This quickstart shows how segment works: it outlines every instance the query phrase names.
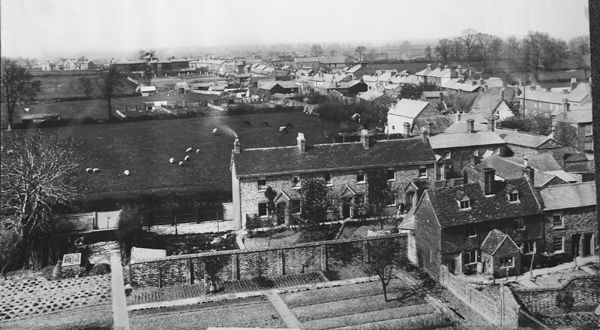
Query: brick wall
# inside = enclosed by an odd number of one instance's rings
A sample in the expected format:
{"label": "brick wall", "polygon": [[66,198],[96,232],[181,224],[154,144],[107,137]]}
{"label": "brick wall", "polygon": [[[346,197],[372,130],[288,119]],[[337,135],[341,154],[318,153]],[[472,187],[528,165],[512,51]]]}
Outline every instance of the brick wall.
{"label": "brick wall", "polygon": [[442,266],[440,272],[440,283],[448,289],[455,295],[484,317],[488,321],[493,324],[508,329],[514,329],[518,328],[518,317],[520,306],[510,290],[510,289],[501,284],[498,286],[483,286],[481,290],[477,290],[474,285],[464,282],[449,272],[445,266]]}
{"label": "brick wall", "polygon": [[557,313],[564,313],[561,309],[556,306],[556,298],[558,294],[563,294],[568,291],[572,293],[575,300],[574,307],[596,307],[600,302],[600,278],[597,277],[591,276],[579,277],[573,278],[562,286],[557,288],[531,289],[513,288],[512,290],[519,302],[531,313],[541,313],[547,315],[551,315]]}
{"label": "brick wall", "polygon": [[[399,240],[402,255],[406,255],[406,234],[392,234],[385,236],[360,239],[328,241],[299,244],[291,247],[254,250],[235,250],[173,256],[130,264],[130,276],[132,285],[139,287],[161,287],[179,285],[188,285],[201,283],[206,273],[207,265],[216,265],[217,277],[223,281],[245,279],[249,279],[259,276],[272,277],[318,271],[334,270],[352,264],[362,264],[368,253],[366,242],[374,240],[389,239]],[[218,258],[220,262],[210,263],[209,258]]]}
{"label": "brick wall", "polygon": [[[579,242],[573,242],[573,235],[578,234],[590,234],[595,233],[597,236],[597,215],[595,206],[588,207],[551,211],[545,211],[544,218],[545,243],[547,252],[554,252],[554,237],[560,236],[564,237],[564,255],[570,260],[574,257],[573,253],[573,244],[579,245]],[[564,226],[558,227],[553,227],[553,217],[556,213],[562,215]],[[594,249],[590,247],[589,251],[593,255]]]}

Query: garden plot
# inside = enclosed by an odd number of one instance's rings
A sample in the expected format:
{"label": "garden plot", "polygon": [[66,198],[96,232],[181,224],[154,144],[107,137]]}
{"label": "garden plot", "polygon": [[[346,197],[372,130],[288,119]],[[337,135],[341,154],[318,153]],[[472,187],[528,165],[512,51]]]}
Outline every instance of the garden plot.
{"label": "garden plot", "polygon": [[434,308],[426,303],[423,295],[415,292],[402,282],[394,281],[388,288],[388,296],[391,300],[386,303],[383,299],[381,284],[376,282],[358,284],[315,290],[308,292],[298,292],[281,295],[283,300],[300,322],[308,329],[330,329],[363,325],[385,321],[392,322],[408,322],[409,318],[426,317],[428,321],[439,320],[438,324],[444,323],[444,318],[441,314],[437,314]]}
{"label": "garden plot", "polygon": [[29,278],[20,280],[8,278],[0,281],[0,321],[31,316],[40,314],[85,306],[107,303],[111,301],[110,275],[101,275],[79,278],[74,278],[59,280],[48,280],[42,277]]}
{"label": "garden plot", "polygon": [[281,319],[274,307],[263,297],[255,297],[217,303],[210,303],[190,306],[166,308],[159,310],[135,311],[130,313],[130,322],[132,330],[142,329],[146,330],[159,329],[167,329],[171,330],[184,329],[206,329],[209,327],[228,327],[253,328],[257,327],[266,328],[285,328],[285,324]]}

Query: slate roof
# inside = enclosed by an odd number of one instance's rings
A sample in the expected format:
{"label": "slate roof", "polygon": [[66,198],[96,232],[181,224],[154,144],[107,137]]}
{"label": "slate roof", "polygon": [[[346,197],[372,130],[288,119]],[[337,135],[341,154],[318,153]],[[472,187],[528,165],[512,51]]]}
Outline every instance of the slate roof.
{"label": "slate roof", "polygon": [[435,116],[420,118],[415,118],[413,124],[413,125],[421,127],[428,127],[429,128],[428,123],[433,122],[432,131],[427,132],[430,134],[437,134],[441,133],[453,123],[451,118],[443,115]]}
{"label": "slate roof", "polygon": [[[467,124],[465,120],[456,122],[445,130],[444,133],[458,133],[467,132]],[[487,126],[486,124],[482,124],[474,123],[474,129],[476,132],[479,131],[487,131]],[[451,116],[454,117],[456,116]]]}
{"label": "slate roof", "polygon": [[408,75],[406,76],[397,76],[393,77],[390,79],[390,83],[395,84],[412,84],[416,85],[418,82],[417,76],[415,75]]}
{"label": "slate roof", "polygon": [[567,96],[562,93],[555,93],[537,90],[532,91],[528,89],[518,97],[521,99],[525,98],[526,100],[544,102],[544,103],[563,104],[563,99]]}
{"label": "slate roof", "polygon": [[579,102],[583,101],[585,97],[586,97],[590,94],[589,85],[588,83],[580,83],[576,88],[567,95],[568,100],[571,102]]}
{"label": "slate roof", "polygon": [[237,177],[248,177],[272,175],[281,175],[293,173],[304,173],[353,169],[362,169],[434,163],[435,157],[428,143],[423,143],[420,137],[408,139],[396,140],[381,140],[371,144],[370,149],[365,149],[360,142],[312,145],[306,145],[306,153],[299,153],[297,146],[251,149],[242,150],[239,154],[233,154]]}
{"label": "slate roof", "polygon": [[478,95],[475,99],[471,108],[470,113],[476,113],[478,112],[488,116],[492,115],[496,109],[503,100],[501,96],[501,88],[491,88],[486,91]]}
{"label": "slate roof", "polygon": [[[542,171],[557,171],[562,169],[558,162],[553,158],[551,154],[545,153],[544,154],[532,155],[527,156],[528,162],[528,166],[536,169]],[[524,158],[518,157],[507,157],[506,160],[510,161],[519,165],[524,165]]]}
{"label": "slate roof", "polygon": [[379,92],[372,90],[364,92],[362,92],[358,93],[357,97],[364,100],[368,101],[372,101],[382,96],[384,94],[381,92]]}
{"label": "slate roof", "polygon": [[508,243],[513,245],[516,250],[518,247],[510,237],[506,234],[497,229],[492,229],[486,237],[481,245],[480,250],[490,255],[494,255],[501,246],[508,240]]}
{"label": "slate roof", "polygon": [[465,130],[461,132],[448,133],[448,129],[457,124],[455,123],[442,133],[434,136],[429,136],[429,141],[433,149],[455,148],[460,147],[485,146],[488,145],[505,145],[505,141],[494,132],[488,131],[486,126],[486,130],[481,130],[470,133],[466,131],[466,122],[465,125]]}
{"label": "slate roof", "polygon": [[544,210],[555,210],[573,208],[591,206],[596,205],[596,185],[595,181],[590,181],[581,183],[554,185],[545,188],[540,191],[544,206]]}
{"label": "slate roof", "polygon": [[292,88],[299,88],[299,87],[295,82],[291,81],[280,81],[276,83],[278,84],[282,87],[287,89]]}
{"label": "slate roof", "polygon": [[523,132],[515,130],[507,129],[496,129],[497,134],[507,143],[522,146],[533,148],[537,148],[548,141],[553,139],[549,137],[527,132]]}
{"label": "slate roof", "polygon": [[463,81],[462,78],[452,78],[441,86],[443,88],[447,88],[457,83],[459,83]]}
{"label": "slate roof", "polygon": [[573,183],[577,183],[575,182],[579,181],[570,174],[561,169],[562,170],[548,171],[546,173],[557,177],[566,182]]}
{"label": "slate roof", "polygon": [[[514,159],[501,157],[496,155],[492,155],[482,160],[482,162],[474,167],[477,171],[482,172],[484,168],[494,168],[496,171],[496,176],[505,179],[516,179],[522,177],[524,167],[522,160],[519,162],[514,161]],[[531,167],[535,169],[534,176],[534,187],[544,187],[549,182],[557,177],[564,181],[565,183],[573,180],[573,178],[565,172],[560,169],[561,173],[557,173],[560,171],[555,171],[556,173],[545,172],[540,169],[530,165]],[[569,176],[570,180],[562,179]],[[559,169],[561,168],[556,164]]]}
{"label": "slate roof", "polygon": [[[466,184],[461,186],[457,186],[424,191],[428,196],[434,211],[442,227],[448,227],[516,217],[522,217],[541,213],[541,209],[534,192],[527,178],[522,176],[522,178],[509,180],[502,182],[495,181],[497,193],[490,197],[484,196],[483,189],[479,183]],[[470,199],[471,204],[471,208],[467,210],[460,210],[457,197],[465,195]],[[508,190],[512,191],[514,189],[519,190],[519,203],[510,203],[507,196]]]}
{"label": "slate roof", "polygon": [[354,73],[359,70],[362,66],[361,64],[358,64],[356,65],[346,71],[349,73]]}
{"label": "slate roof", "polygon": [[397,103],[388,111],[388,115],[393,115],[410,118],[415,119],[429,104],[430,106],[429,102],[421,101],[406,99],[402,99]]}
{"label": "slate roof", "polygon": [[591,123],[593,118],[593,112],[591,108],[589,109],[575,110],[571,110],[566,112],[562,112],[556,119],[558,121],[575,123],[579,124],[580,123]]}
{"label": "slate roof", "polygon": [[476,91],[477,89],[481,87],[481,86],[468,83],[455,83],[450,86],[446,87],[445,88],[453,90],[458,90],[471,93],[472,92]]}

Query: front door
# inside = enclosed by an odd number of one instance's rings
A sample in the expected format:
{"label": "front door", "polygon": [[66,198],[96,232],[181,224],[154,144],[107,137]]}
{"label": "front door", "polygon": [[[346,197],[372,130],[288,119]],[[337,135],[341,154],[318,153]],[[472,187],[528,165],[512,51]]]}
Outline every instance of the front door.
{"label": "front door", "polygon": [[575,258],[579,256],[580,250],[580,246],[581,234],[576,234],[572,236],[571,246],[572,244],[572,257]]}
{"label": "front door", "polygon": [[342,218],[345,219],[350,217],[351,215],[350,211],[351,207],[350,199],[344,199],[342,206]]}

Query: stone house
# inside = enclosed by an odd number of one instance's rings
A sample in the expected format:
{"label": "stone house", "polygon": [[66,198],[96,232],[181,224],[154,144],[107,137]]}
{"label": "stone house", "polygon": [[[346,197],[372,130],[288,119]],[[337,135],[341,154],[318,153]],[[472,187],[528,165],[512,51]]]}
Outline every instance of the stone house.
{"label": "stone house", "polygon": [[495,129],[496,133],[506,142],[508,148],[506,156],[513,156],[523,158],[527,157],[529,158],[538,155],[550,154],[562,168],[564,164],[565,147],[558,142],[551,136],[545,136],[527,132],[521,132],[517,130],[505,129]]}
{"label": "stone house", "polygon": [[562,122],[570,125],[576,129],[577,138],[576,149],[580,152],[593,153],[593,126],[592,121],[593,113],[591,105],[590,103],[585,109],[571,110],[571,108],[567,108],[567,110],[558,115],[554,120],[554,122]]}
{"label": "stone house", "polygon": [[595,248],[598,244],[596,201],[596,185],[595,181],[550,186],[540,190],[540,195],[543,202],[545,239],[546,251],[548,255],[564,255],[565,260],[571,260],[575,257],[582,257],[595,255]]}
{"label": "stone house", "polygon": [[386,134],[396,134],[400,133],[406,136],[419,134],[422,128],[415,124],[420,119],[424,119],[438,117],[443,117],[442,113],[436,108],[428,102],[406,99],[402,99],[395,104],[391,106],[387,114],[387,119]]}
{"label": "stone house", "polygon": [[[507,99],[509,99],[509,92],[503,87],[499,88],[490,88],[479,94],[473,104],[469,113],[481,113],[485,119],[494,119],[500,121],[504,120],[515,115]],[[508,90],[512,92],[512,89]]]}
{"label": "stone house", "polygon": [[376,71],[373,69],[368,67],[367,65],[368,64],[363,62],[356,65],[347,70],[346,73],[352,75],[354,79],[359,80],[365,75],[370,75],[374,73]]}
{"label": "stone house", "polygon": [[492,275],[496,277],[517,275],[520,274],[521,264],[521,256],[520,249],[512,239],[506,234],[497,229],[493,229],[484,240],[481,246],[483,273],[488,275]]}
{"label": "stone house", "polygon": [[234,144],[231,163],[234,221],[236,228],[245,228],[246,218],[255,215],[267,217],[267,198],[263,195],[268,186],[277,191],[276,206],[285,217],[277,219],[281,223],[288,223],[291,216],[300,213],[301,207],[298,189],[302,187],[302,182],[310,178],[322,178],[326,183],[342,200],[339,212],[342,218],[356,216],[355,205],[368,202],[369,170],[384,170],[389,185],[396,195],[389,200],[390,207],[397,207],[404,200],[403,187],[413,179],[429,180],[433,177],[435,159],[428,142],[426,132],[422,136],[408,139],[374,141],[364,129],[359,142],[308,145],[302,133],[298,134],[296,146],[248,149],[242,149],[238,139]]}
{"label": "stone house", "polygon": [[[429,141],[435,154],[439,156],[440,159],[447,160],[446,165],[448,168],[443,172],[448,176],[442,179],[446,179],[463,176],[463,169],[467,164],[475,165],[479,163],[481,158],[489,156],[493,154],[501,156],[504,156],[506,151],[506,142],[493,131],[493,125],[492,121],[488,126],[492,126],[485,130],[475,128],[474,120],[468,119],[466,123],[462,122],[457,122],[446,129],[443,133],[429,137]],[[478,128],[482,126],[478,124]]]}
{"label": "stone house", "polygon": [[[495,169],[486,168],[483,179],[478,182],[450,187],[426,190],[414,209],[414,230],[409,235],[409,240],[415,240],[416,249],[410,259],[415,260],[435,278],[439,277],[440,265],[445,265],[454,274],[470,273],[483,270],[482,245],[492,230],[497,230],[509,236],[517,244],[543,243],[543,221],[541,205],[536,195],[530,175],[532,169],[528,168],[524,176],[518,179],[507,180],[502,182],[495,180]],[[520,252],[507,248],[505,252],[510,252],[510,256],[502,255],[501,259],[512,257],[515,262]],[[494,256],[493,250],[486,245],[484,249],[488,255]],[[521,270],[515,267],[514,271],[518,274]]]}

